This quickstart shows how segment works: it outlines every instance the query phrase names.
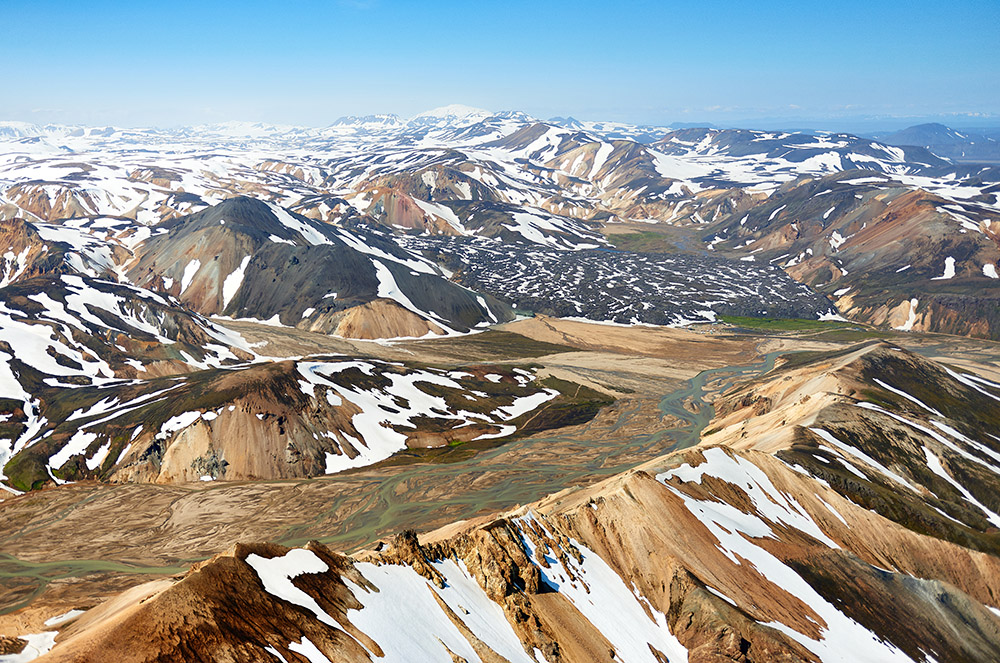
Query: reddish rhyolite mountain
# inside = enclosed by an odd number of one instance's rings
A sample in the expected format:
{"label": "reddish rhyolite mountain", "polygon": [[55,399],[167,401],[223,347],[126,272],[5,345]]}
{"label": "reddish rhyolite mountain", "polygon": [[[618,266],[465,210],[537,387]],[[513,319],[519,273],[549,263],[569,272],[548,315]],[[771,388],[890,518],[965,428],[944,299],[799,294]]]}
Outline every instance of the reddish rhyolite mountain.
{"label": "reddish rhyolite mountain", "polygon": [[1000,385],[925,360],[882,343],[796,360],[723,398],[713,434],[695,448],[671,454],[588,488],[571,489],[517,510],[416,537],[410,531],[380,544],[376,550],[345,557],[317,543],[294,549],[268,544],[240,544],[176,578],[140,586],[65,623],[45,661],[100,661],[112,652],[126,660],[341,661],[391,660],[564,661],[984,661],[1000,657],[1000,558],[997,540],[1000,440],[991,434],[1000,419]]}

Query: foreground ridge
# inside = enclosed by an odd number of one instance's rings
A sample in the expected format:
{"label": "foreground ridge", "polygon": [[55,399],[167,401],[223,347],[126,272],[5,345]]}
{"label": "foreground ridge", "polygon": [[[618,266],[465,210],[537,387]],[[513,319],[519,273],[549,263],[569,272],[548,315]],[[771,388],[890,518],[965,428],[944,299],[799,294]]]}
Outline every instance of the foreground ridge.
{"label": "foreground ridge", "polygon": [[314,541],[303,548],[243,543],[178,577],[137,587],[69,622],[44,660],[94,660],[127,642],[128,660],[374,660],[563,661],[700,661],[733,660],[979,661],[1000,656],[1000,620],[993,612],[1000,590],[996,513],[998,440],[987,434],[1000,414],[1000,385],[881,342],[831,352],[795,355],[764,377],[720,396],[712,433],[693,449],[674,452],[587,488],[572,488],[501,515],[452,525],[421,536],[407,531],[367,551],[345,557]]}

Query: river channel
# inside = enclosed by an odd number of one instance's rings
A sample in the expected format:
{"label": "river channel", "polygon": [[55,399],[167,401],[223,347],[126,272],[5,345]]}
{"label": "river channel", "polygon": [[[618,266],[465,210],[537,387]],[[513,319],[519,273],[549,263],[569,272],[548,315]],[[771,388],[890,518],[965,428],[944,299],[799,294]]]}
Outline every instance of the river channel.
{"label": "river channel", "polygon": [[[143,510],[140,504],[100,496],[144,489],[144,496],[179,488],[159,486],[109,486],[43,519],[45,524],[32,526],[6,539],[12,550],[0,554],[0,586],[21,587],[0,600],[0,615],[30,604],[52,581],[96,574],[150,576],[176,574],[192,562],[213,555],[246,536],[294,546],[316,539],[338,550],[352,551],[369,546],[380,538],[408,528],[425,530],[470,517],[508,509],[575,485],[585,485],[622,472],[662,454],[696,444],[715,411],[705,397],[772,370],[779,352],[773,352],[750,364],[705,370],[658,400],[622,399],[613,414],[555,434],[538,434],[482,450],[453,461],[366,468],[342,475],[283,481],[225,483],[197,490],[182,490],[171,506],[177,508],[217,497],[242,502],[266,492],[268,506],[250,524],[233,517],[227,522],[192,522],[182,530],[164,529],[162,509],[141,517],[150,526],[126,533],[106,548],[88,547],[87,533],[73,532],[80,539],[28,545],[35,560],[47,553],[44,561],[25,561],[8,552],[21,553],[19,542],[66,532],[61,522],[74,511],[91,508],[114,521],[116,511]],[[74,549],[89,559],[59,559]],[[184,549],[184,540],[201,541],[200,545]],[[140,549],[148,563],[121,561],[138,559]],[[649,426],[636,426],[635,421],[648,421]],[[217,528],[214,538],[205,533]]]}
{"label": "river channel", "polygon": [[[752,364],[711,369],[699,373],[682,387],[662,397],[658,407],[663,416],[681,420],[681,425],[629,436],[616,434],[637,408],[623,411],[613,426],[598,436],[579,431],[572,437],[564,435],[537,435],[517,440],[480,453],[468,460],[442,465],[420,465],[372,483],[365,507],[343,518],[335,530],[317,535],[318,526],[324,519],[322,513],[312,522],[298,524],[287,531],[279,542],[294,547],[312,538],[340,549],[351,550],[370,544],[386,533],[425,523],[429,513],[448,506],[465,517],[492,510],[496,511],[531,502],[568,487],[621,473],[657,455],[692,446],[698,442],[702,431],[714,416],[714,407],[704,399],[709,391],[721,392],[738,382],[761,375],[773,369],[776,359],[782,352],[771,352]],[[420,499],[421,495],[436,492],[420,490],[421,486],[453,484],[466,481],[468,487],[448,498]],[[476,481],[488,474],[503,475],[503,482],[484,481],[482,489],[475,489]],[[557,456],[540,456],[537,449],[565,447]],[[580,438],[587,438],[586,449],[577,454],[567,453],[565,448],[583,444]],[[330,513],[341,511],[342,502],[331,503]],[[629,459],[624,462],[616,462],[616,458]]]}

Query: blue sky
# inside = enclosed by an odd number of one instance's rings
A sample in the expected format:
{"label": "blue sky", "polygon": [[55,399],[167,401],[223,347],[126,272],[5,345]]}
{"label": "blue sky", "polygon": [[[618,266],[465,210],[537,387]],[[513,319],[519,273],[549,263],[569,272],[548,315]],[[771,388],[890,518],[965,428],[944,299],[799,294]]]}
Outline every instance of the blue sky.
{"label": "blue sky", "polygon": [[435,106],[458,102],[495,110],[516,108],[544,118],[557,115],[647,123],[844,121],[863,117],[894,118],[953,117],[952,125],[1000,124],[1000,2],[839,0],[790,2],[640,2],[482,1],[398,2],[387,0],[247,0],[242,3],[3,0],[0,10],[0,62],[5,63],[0,118],[42,122],[165,126],[235,119],[322,126],[345,114],[393,112],[405,117]]}

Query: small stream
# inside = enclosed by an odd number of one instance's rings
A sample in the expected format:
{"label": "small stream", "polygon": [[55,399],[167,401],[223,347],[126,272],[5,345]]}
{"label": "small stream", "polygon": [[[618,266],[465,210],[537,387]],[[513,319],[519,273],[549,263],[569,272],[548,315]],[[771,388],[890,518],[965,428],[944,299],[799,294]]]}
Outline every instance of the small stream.
{"label": "small stream", "polygon": [[[371,482],[364,507],[336,520],[336,531],[330,531],[331,517],[350,496],[335,498],[329,510],[312,521],[291,526],[279,542],[293,547],[314,539],[343,550],[355,550],[371,544],[383,536],[406,528],[427,529],[429,520],[444,506],[456,507],[460,514],[454,520],[490,511],[502,511],[515,505],[530,503],[563,489],[616,475],[657,456],[697,444],[704,429],[714,416],[714,407],[705,400],[707,386],[720,392],[741,381],[773,370],[777,357],[785,352],[771,352],[752,364],[716,368],[701,372],[678,389],[662,397],[659,403],[660,413],[680,419],[684,424],[628,437],[613,435],[631,415],[639,411],[639,406],[623,412],[608,434],[588,437],[589,424],[574,436],[561,435],[537,436],[515,440],[479,453],[467,460],[441,465],[414,465],[390,476],[381,476]],[[557,444],[586,446],[590,457],[533,458],[529,468],[516,459],[526,457],[531,449]],[[431,487],[449,483],[459,486],[448,499],[420,500],[425,491],[422,486]],[[504,473],[504,481],[478,490],[473,487],[478,477],[493,472]],[[614,462],[618,456],[641,457],[640,461]]]}
{"label": "small stream", "polygon": [[17,585],[35,585],[28,593],[21,595],[15,603],[0,607],[0,615],[13,612],[29,605],[44,592],[50,582],[68,578],[76,578],[95,573],[104,573],[165,576],[185,572],[188,568],[187,564],[182,566],[144,567],[106,560],[73,560],[42,562],[28,562],[4,553],[0,553],[0,586],[12,581]]}
{"label": "small stream", "polygon": [[[686,448],[698,444],[702,432],[715,415],[714,405],[705,401],[706,386],[713,382],[719,382],[716,388],[720,393],[739,381],[765,374],[774,368],[777,357],[788,352],[779,351],[766,354],[759,362],[742,366],[729,366],[704,371],[688,381],[687,385],[663,397],[659,406],[664,415],[672,415],[686,422],[685,426],[667,431],[667,435],[675,441],[670,451]],[[690,403],[694,407],[694,412],[685,407],[685,403]]]}

